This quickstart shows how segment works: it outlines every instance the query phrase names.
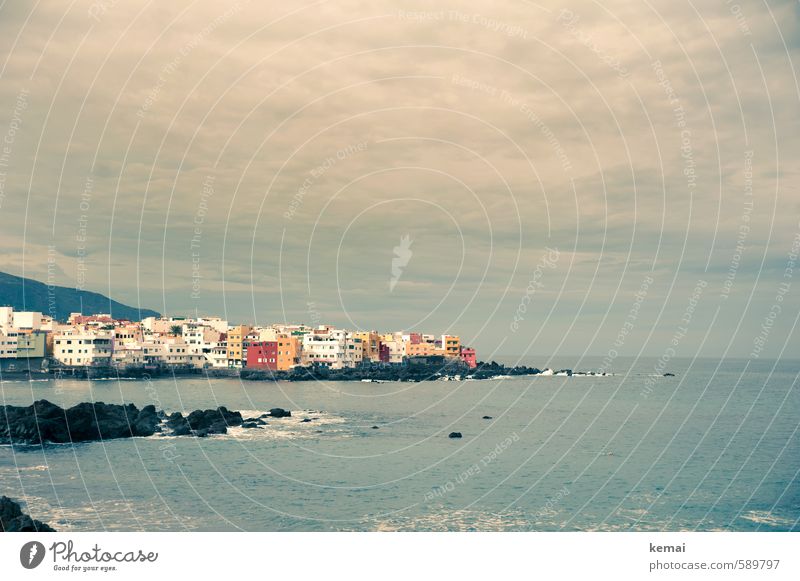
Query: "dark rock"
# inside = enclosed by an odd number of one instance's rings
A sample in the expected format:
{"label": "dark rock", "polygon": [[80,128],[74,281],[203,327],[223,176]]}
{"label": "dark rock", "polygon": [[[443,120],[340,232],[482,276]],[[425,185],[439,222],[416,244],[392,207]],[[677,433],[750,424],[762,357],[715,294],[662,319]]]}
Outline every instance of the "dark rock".
{"label": "dark rock", "polygon": [[451,432],[448,437],[451,438],[462,438],[462,434],[459,432]]}
{"label": "dark rock", "polygon": [[78,442],[152,435],[159,422],[154,406],[146,406],[141,412],[132,404],[123,405],[98,402],[81,403],[65,410],[45,400],[41,400],[28,407],[4,406],[0,408],[0,443],[9,444],[41,444],[46,442],[61,443]]}
{"label": "dark rock", "polygon": [[308,423],[312,421],[312,420],[308,418],[305,418],[301,420],[301,423]]}
{"label": "dark rock", "polygon": [[675,377],[675,374],[671,373],[668,372],[663,374],[664,377]]}
{"label": "dark rock", "polygon": [[379,429],[379,426],[372,426],[371,429],[375,430]]}
{"label": "dark rock", "polygon": [[220,424],[222,427],[233,426],[238,426],[242,424],[243,420],[240,412],[231,412],[226,408],[221,406],[215,410],[211,409],[203,410],[196,410],[189,414],[187,418],[190,425],[193,430],[200,430],[207,429],[211,433],[226,433],[226,430],[220,431]]}
{"label": "dark rock", "polygon": [[192,433],[192,429],[187,419],[183,417],[181,413],[175,412],[167,417],[166,426],[171,432],[171,435],[180,436],[190,435]]}
{"label": "dark rock", "polygon": [[291,412],[280,408],[271,408],[269,415],[274,418],[291,417]]}
{"label": "dark rock", "polygon": [[243,428],[249,429],[261,427],[256,423],[254,422],[249,422],[245,421],[241,426]]}
{"label": "dark rock", "polygon": [[0,532],[55,532],[55,530],[48,525],[32,518],[22,512],[19,504],[6,496],[0,497]]}
{"label": "dark rock", "polygon": [[[86,402],[64,409],[45,400],[41,400],[28,407],[0,406],[0,444],[40,445],[46,443],[68,443],[134,437],[147,437],[159,432],[178,436],[195,434],[201,437],[213,434],[225,434],[228,427],[241,425],[243,421],[240,412],[221,407],[214,409],[193,411],[185,418],[179,411],[168,415],[149,404],[140,410],[133,404],[106,404],[102,402]],[[256,418],[255,423],[265,424],[262,419]]]}
{"label": "dark rock", "polygon": [[134,422],[135,430],[138,436],[152,436],[156,431],[160,431],[160,418],[154,405],[146,405],[138,414]]}
{"label": "dark rock", "polygon": [[492,416],[485,415],[481,418],[487,420],[493,419]]}

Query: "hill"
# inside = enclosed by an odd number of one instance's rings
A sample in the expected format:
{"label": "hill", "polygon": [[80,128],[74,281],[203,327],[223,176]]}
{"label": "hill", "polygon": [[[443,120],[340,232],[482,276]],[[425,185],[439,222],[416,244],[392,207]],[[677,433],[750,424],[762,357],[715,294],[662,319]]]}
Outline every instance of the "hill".
{"label": "hill", "polygon": [[41,282],[0,272],[0,306],[11,306],[18,311],[36,311],[52,316],[60,321],[66,321],[71,312],[80,312],[84,314],[109,313],[115,318],[133,320],[137,321],[149,316],[159,316],[158,312],[148,309],[141,309],[125,305],[98,293],[66,287],[56,286],[51,287]]}

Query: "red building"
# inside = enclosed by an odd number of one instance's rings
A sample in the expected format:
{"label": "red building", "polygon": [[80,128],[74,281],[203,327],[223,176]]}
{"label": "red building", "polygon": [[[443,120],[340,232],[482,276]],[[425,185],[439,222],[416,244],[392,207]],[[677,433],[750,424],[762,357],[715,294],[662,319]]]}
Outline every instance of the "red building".
{"label": "red building", "polygon": [[278,341],[257,341],[249,343],[247,350],[246,368],[257,368],[277,370],[278,366]]}
{"label": "red building", "polygon": [[390,351],[389,346],[381,342],[379,345],[379,361],[385,363],[390,363]]}
{"label": "red building", "polygon": [[463,361],[467,364],[469,368],[475,368],[477,365],[477,358],[475,349],[471,348],[466,348],[462,347],[461,352],[461,357]]}

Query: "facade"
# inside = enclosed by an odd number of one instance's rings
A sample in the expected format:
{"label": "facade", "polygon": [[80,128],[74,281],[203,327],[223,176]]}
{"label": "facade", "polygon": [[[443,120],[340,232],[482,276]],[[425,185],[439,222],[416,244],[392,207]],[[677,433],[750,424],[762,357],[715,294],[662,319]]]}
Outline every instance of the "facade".
{"label": "facade", "polygon": [[249,344],[247,350],[247,359],[246,364],[247,368],[263,369],[278,370],[278,341],[254,341]]}
{"label": "facade", "polygon": [[356,332],[352,333],[352,337],[361,341],[362,351],[362,360],[376,362],[380,361],[380,335],[374,331],[368,332]]}
{"label": "facade", "polygon": [[276,339],[277,347],[277,369],[280,371],[287,371],[300,364],[300,342],[298,338],[283,334]]}
{"label": "facade", "polygon": [[247,325],[238,325],[230,328],[227,333],[227,349],[228,367],[237,368],[241,368],[246,361],[246,336],[251,332],[251,327]]}
{"label": "facade", "polygon": [[460,340],[459,336],[451,335],[442,335],[441,344],[444,351],[445,356],[450,357],[459,357],[461,349]]}
{"label": "facade", "polygon": [[16,332],[4,332],[0,331],[0,358],[16,359],[17,355],[17,350],[18,338]]}
{"label": "facade", "polygon": [[113,336],[107,332],[91,332],[77,328],[67,331],[60,332],[54,336],[53,357],[62,364],[70,366],[110,366],[112,358]]}
{"label": "facade", "polygon": [[345,344],[343,340],[329,334],[319,335],[315,333],[303,335],[302,348],[302,356],[301,361],[303,365],[307,366],[320,365],[328,367],[332,369],[340,369],[344,367],[344,359]]}
{"label": "facade", "polygon": [[47,333],[40,330],[27,333],[20,333],[17,337],[17,357],[28,359],[44,359],[47,355]]}
{"label": "facade", "polygon": [[477,367],[477,358],[475,349],[471,348],[462,347],[461,352],[461,358],[471,369]]}

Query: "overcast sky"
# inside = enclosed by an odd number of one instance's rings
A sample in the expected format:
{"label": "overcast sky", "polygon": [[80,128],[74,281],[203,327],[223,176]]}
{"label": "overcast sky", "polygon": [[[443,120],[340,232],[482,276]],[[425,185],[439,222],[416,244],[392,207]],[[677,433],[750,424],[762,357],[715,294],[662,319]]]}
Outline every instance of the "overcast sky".
{"label": "overcast sky", "polygon": [[44,281],[50,275],[56,283],[100,291],[124,302],[171,314],[214,313],[242,322],[330,322],[351,327],[459,333],[484,359],[495,353],[671,355],[797,356],[800,266],[786,272],[800,230],[798,50],[800,39],[797,2],[491,2],[366,2],[182,2],[7,0],[0,5],[0,198],[2,270]]}

